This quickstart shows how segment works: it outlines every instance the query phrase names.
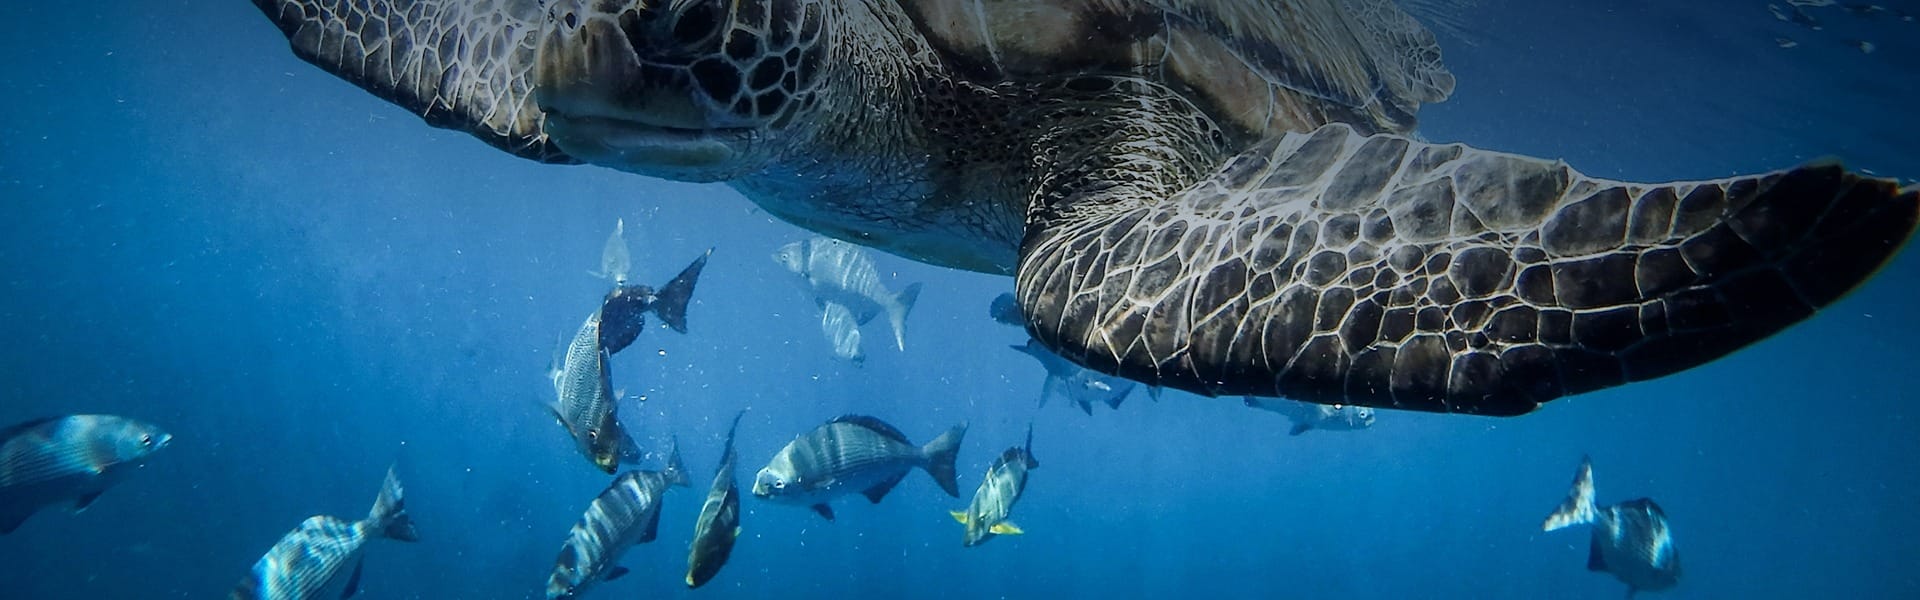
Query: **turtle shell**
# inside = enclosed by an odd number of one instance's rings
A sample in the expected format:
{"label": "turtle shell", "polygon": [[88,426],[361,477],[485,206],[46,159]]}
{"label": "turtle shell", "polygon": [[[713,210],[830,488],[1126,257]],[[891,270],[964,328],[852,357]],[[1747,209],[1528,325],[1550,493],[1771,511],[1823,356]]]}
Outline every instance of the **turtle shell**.
{"label": "turtle shell", "polygon": [[1312,129],[1330,122],[1345,122],[1362,132],[1411,132],[1419,105],[1443,100],[1453,91],[1454,77],[1443,67],[1435,35],[1389,0],[898,0],[926,38],[960,76],[985,81],[1046,78],[1091,73],[1127,73],[1146,77],[1188,92],[1224,124],[1256,138]]}

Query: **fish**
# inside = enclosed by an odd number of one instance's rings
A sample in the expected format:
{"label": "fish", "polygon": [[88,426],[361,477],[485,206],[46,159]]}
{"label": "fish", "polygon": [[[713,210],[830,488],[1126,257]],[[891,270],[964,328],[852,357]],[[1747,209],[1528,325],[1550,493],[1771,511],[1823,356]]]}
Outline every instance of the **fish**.
{"label": "fish", "polygon": [[862,335],[859,329],[860,322],[847,306],[835,303],[828,303],[821,307],[821,324],[822,330],[830,344],[834,355],[839,358],[849,360],[857,365],[864,363],[865,355],[861,348]]}
{"label": "fish", "polygon": [[1092,415],[1092,406],[1096,403],[1105,404],[1116,411],[1136,386],[1135,382],[1123,378],[1106,375],[1075,364],[1049,350],[1030,338],[1024,345],[1015,345],[1010,347],[1038,360],[1047,372],[1040,395],[1039,406],[1043,407],[1051,397],[1058,396],[1064,397],[1088,415]]}
{"label": "fish", "polygon": [[152,454],[166,447],[173,437],[154,425],[119,416],[99,414],[77,414],[31,420],[0,429],[0,536],[15,531],[31,516],[47,506],[69,504],[76,513],[84,510],[132,471],[144,465]]}
{"label": "fish", "polygon": [[995,321],[1002,324],[1019,327],[1025,327],[1024,317],[1013,293],[1003,293],[994,298],[989,305],[989,317]]}
{"label": "fish", "polygon": [[652,311],[669,328],[681,334],[687,333],[686,313],[698,279],[713,251],[709,249],[658,290],[644,285],[618,285],[604,296],[600,309],[599,342],[611,354],[617,354],[633,343],[644,328],[645,314]]}
{"label": "fish", "polygon": [[[881,313],[886,314],[892,327],[897,349],[904,350],[904,323],[915,302],[922,286],[917,282],[909,285],[898,294],[891,293],[882,284],[878,270],[866,250],[856,245],[826,237],[815,237],[781,246],[773,255],[774,261],[796,276],[796,282],[824,312],[838,304],[862,326]],[[828,335],[837,345],[840,341],[832,339],[836,332],[829,330]],[[836,354],[846,357],[836,344]]]}
{"label": "fish", "polygon": [[1277,398],[1248,396],[1243,399],[1246,406],[1275,412],[1285,416],[1293,423],[1289,434],[1296,436],[1315,429],[1331,431],[1355,431],[1370,428],[1376,420],[1376,411],[1370,407],[1347,405],[1327,405]]}
{"label": "fish", "polygon": [[1024,446],[1007,448],[989,467],[969,505],[964,511],[950,511],[951,516],[965,527],[963,546],[968,547],[976,546],[998,535],[1019,535],[1025,532],[1009,519],[1012,508],[1022,496],[1031,470],[1039,467],[1039,463],[1032,453],[1032,428],[1030,424]]}
{"label": "fish", "polygon": [[1674,588],[1682,574],[1680,558],[1664,511],[1651,499],[1641,498],[1603,507],[1596,506],[1591,459],[1584,456],[1568,497],[1543,523],[1542,531],[1553,531],[1576,525],[1591,525],[1587,570],[1610,573],[1628,586],[1628,599],[1642,591],[1659,591]]}
{"label": "fish", "polygon": [[617,416],[617,400],[622,396],[612,388],[609,366],[610,354],[600,343],[600,313],[597,309],[586,320],[568,345],[558,364],[549,369],[557,399],[546,407],[574,441],[578,450],[592,461],[597,468],[608,474],[616,473],[620,464],[638,463],[641,452]]}
{"label": "fish", "polygon": [[743,410],[735,416],[729,430],[722,459],[717,469],[695,525],[694,536],[689,548],[688,568],[684,583],[690,588],[698,588],[712,580],[728,560],[741,530],[740,521],[740,497],[735,478],[737,456],[734,441]]}
{"label": "fish", "polygon": [[624,219],[617,219],[615,228],[603,245],[600,272],[589,272],[592,276],[611,280],[617,286],[625,284],[631,272],[631,258],[629,248],[624,238]]}
{"label": "fish", "polygon": [[405,508],[403,487],[394,468],[390,467],[376,500],[366,520],[352,521],[326,515],[311,516],[279,540],[254,565],[251,571],[230,594],[230,599],[295,600],[350,597],[358,591],[364,563],[365,543],[375,539],[392,539],[405,542],[417,542],[419,538],[413,522]]}
{"label": "fish", "polygon": [[958,497],[955,459],[968,425],[960,423],[924,446],[915,447],[898,429],[874,417],[848,414],[834,419],[789,442],[757,475],[751,492],[757,497],[783,504],[808,506],[830,522],[836,518],[828,502],[856,491],[877,504],[915,467],[925,470],[949,496]]}
{"label": "fish", "polygon": [[622,554],[634,545],[653,541],[657,536],[661,502],[666,491],[673,487],[687,487],[690,483],[676,446],[669,450],[666,467],[660,471],[629,471],[621,474],[593,500],[579,522],[572,527],[548,580],[546,597],[550,600],[577,598],[599,583],[618,579],[629,571],[616,564]]}

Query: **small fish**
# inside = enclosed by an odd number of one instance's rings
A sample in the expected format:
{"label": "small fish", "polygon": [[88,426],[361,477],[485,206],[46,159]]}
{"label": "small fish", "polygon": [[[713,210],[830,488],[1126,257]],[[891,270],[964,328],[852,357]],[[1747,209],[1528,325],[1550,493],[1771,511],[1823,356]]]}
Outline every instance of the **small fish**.
{"label": "small fish", "polygon": [[617,400],[621,395],[612,388],[608,363],[611,355],[599,344],[600,311],[596,311],[588,317],[569,344],[559,363],[549,370],[557,399],[546,407],[575,442],[578,450],[592,461],[598,469],[609,474],[615,473],[621,463],[636,463],[640,457],[639,448],[627,433],[617,414]]}
{"label": "small fish", "polygon": [[784,504],[807,506],[830,521],[835,518],[828,501],[857,491],[876,504],[915,467],[923,468],[949,496],[958,497],[955,459],[968,425],[961,423],[922,447],[915,447],[897,428],[870,416],[846,415],[832,420],[797,438],[782,448],[769,464],[758,472],[752,490],[754,496]]}
{"label": "small fish", "polygon": [[1871,54],[1877,50],[1877,46],[1872,42],[1861,40],[1854,40],[1850,44],[1864,54]]}
{"label": "small fish", "polygon": [[827,303],[821,307],[821,329],[829,342],[836,357],[851,361],[857,365],[864,363],[865,355],[861,348],[862,333],[859,329],[860,321],[846,306],[835,303]]}
{"label": "small fish", "polygon": [[85,509],[103,493],[169,443],[172,436],[152,425],[115,415],[72,415],[32,420],[0,429],[0,536],[14,531],[29,517],[47,506],[70,503],[75,513]]}
{"label": "small fish", "polygon": [[1798,42],[1789,38],[1783,37],[1777,37],[1775,41],[1778,47],[1785,49],[1795,48],[1799,46]]}
{"label": "small fish", "polygon": [[383,538],[409,542],[418,541],[417,533],[404,505],[404,488],[391,466],[367,519],[354,521],[323,515],[311,516],[282,538],[255,563],[250,573],[230,594],[230,599],[291,600],[346,598],[358,591],[363,565],[364,546],[369,540]]}
{"label": "small fish", "polygon": [[963,545],[967,547],[976,546],[997,535],[1017,535],[1025,532],[1009,520],[1012,508],[1022,496],[1030,471],[1040,465],[1032,454],[1032,429],[1030,425],[1024,447],[1012,447],[1005,450],[989,468],[966,511],[949,511],[953,518],[965,526]]}
{"label": "small fish", "polygon": [[650,542],[656,538],[662,497],[670,487],[687,487],[690,483],[676,448],[671,448],[665,469],[661,471],[629,471],[616,478],[611,485],[594,499],[578,523],[572,527],[547,584],[548,600],[577,598],[599,582],[617,579],[629,570],[615,564],[623,553],[633,545]]}
{"label": "small fish", "polygon": [[994,298],[989,307],[989,316],[995,321],[1007,325],[1019,327],[1025,327],[1024,317],[1013,293],[1003,293]]}
{"label": "small fish", "polygon": [[897,295],[885,289],[876,266],[865,250],[856,245],[825,237],[816,237],[782,246],[773,255],[774,260],[795,275],[800,286],[824,312],[830,305],[839,305],[854,316],[857,323],[863,325],[881,313],[887,314],[893,330],[897,348],[904,350],[904,325],[921,289],[920,283],[911,284]]}
{"label": "small fish", "polygon": [[1293,424],[1289,434],[1296,436],[1314,429],[1333,431],[1352,431],[1370,428],[1375,423],[1376,411],[1370,407],[1346,405],[1325,405],[1278,398],[1246,396],[1243,401],[1247,406],[1275,412],[1287,417]]}
{"label": "small fish", "polygon": [[616,227],[604,244],[600,271],[590,273],[592,276],[611,280],[617,285],[623,285],[629,278],[631,267],[631,258],[628,246],[624,238],[624,220],[619,218],[616,222]]}
{"label": "small fish", "polygon": [[1681,575],[1681,563],[1665,514],[1654,501],[1644,498],[1631,500],[1602,508],[1596,506],[1591,461],[1584,456],[1567,499],[1543,522],[1542,531],[1552,531],[1575,525],[1592,524],[1587,568],[1591,571],[1610,573],[1629,586],[1627,596],[1631,598],[1640,591],[1659,591],[1674,587]]}
{"label": "small fish", "polygon": [[635,341],[644,327],[644,314],[653,311],[670,329],[683,334],[687,332],[686,312],[697,281],[712,252],[711,247],[674,278],[657,290],[643,285],[619,285],[604,296],[600,311],[599,342],[611,354],[617,354]]}
{"label": "small fish", "polygon": [[1105,375],[1077,365],[1047,349],[1035,340],[1029,339],[1025,345],[1015,345],[1010,347],[1038,360],[1047,372],[1040,396],[1039,405],[1043,407],[1051,397],[1058,396],[1065,397],[1088,415],[1092,415],[1092,406],[1096,403],[1105,404],[1116,411],[1135,387],[1135,383],[1123,378]]}
{"label": "small fish", "polygon": [[729,430],[722,459],[718,467],[696,523],[694,536],[689,548],[688,567],[685,582],[689,588],[697,588],[712,580],[727,561],[741,531],[740,522],[740,497],[735,480],[737,456],[734,445],[735,434],[744,411],[736,415]]}

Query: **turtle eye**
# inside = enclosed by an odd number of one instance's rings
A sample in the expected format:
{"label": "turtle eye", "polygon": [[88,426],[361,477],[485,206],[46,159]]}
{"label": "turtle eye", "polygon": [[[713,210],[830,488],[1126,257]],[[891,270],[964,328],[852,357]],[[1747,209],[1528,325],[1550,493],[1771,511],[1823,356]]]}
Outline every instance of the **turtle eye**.
{"label": "turtle eye", "polygon": [[685,47],[702,47],[719,33],[719,19],[711,2],[699,1],[686,5],[674,18],[670,31],[674,41]]}

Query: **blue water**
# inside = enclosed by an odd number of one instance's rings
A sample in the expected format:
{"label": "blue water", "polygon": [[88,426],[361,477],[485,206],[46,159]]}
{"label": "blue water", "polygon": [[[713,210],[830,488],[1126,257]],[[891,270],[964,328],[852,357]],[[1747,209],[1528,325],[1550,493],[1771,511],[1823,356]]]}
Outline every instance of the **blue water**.
{"label": "blue water", "polygon": [[[1594,458],[1601,502],[1653,496],[1671,517],[1687,573],[1667,598],[1920,598],[1920,468],[1915,296],[1920,290],[1920,256],[1909,250],[1861,290],[1808,322],[1724,360],[1667,378],[1562,400],[1518,419],[1383,412],[1373,430],[1287,436],[1284,417],[1181,393],[1086,416],[1060,402],[1036,411],[1039,365],[1006,347],[1023,334],[985,319],[986,304],[1012,281],[877,257],[891,287],[926,283],[901,353],[870,329],[864,367],[832,360],[812,308],[768,257],[778,244],[804,237],[722,186],[663,182],[597,168],[540,166],[496,152],[461,133],[440,130],[294,58],[278,32],[245,2],[0,3],[0,423],[71,412],[121,413],[168,427],[175,444],[81,515],[49,510],[0,541],[0,595],[9,598],[220,598],[279,536],[310,514],[364,515],[388,464],[398,460],[422,543],[376,543],[365,567],[364,598],[528,598],[537,596],[568,528],[605,483],[535,403],[552,393],[544,373],[557,336],[571,333],[606,289],[588,273],[615,218],[626,219],[639,282],[661,283],[706,248],[715,246],[684,336],[653,327],[614,363],[616,382],[650,398],[622,409],[639,437],[659,448],[676,435],[697,483],[668,497],[659,540],[626,554],[634,574],[604,587],[598,597],[1115,597],[1620,598],[1623,585],[1585,569],[1585,531],[1538,532],[1584,452]],[[1421,112],[1427,137],[1564,159],[1593,175],[1644,180],[1719,177],[1834,155],[1887,176],[1920,177],[1913,89],[1920,89],[1920,24],[1858,20],[1828,8],[1821,33],[1772,19],[1761,1],[1536,3],[1486,1],[1472,16],[1473,45],[1445,39],[1458,94]],[[748,406],[739,441],[744,479],[792,436],[842,412],[876,414],[921,442],[959,420],[972,423],[960,460],[963,490],[1033,422],[1040,467],[1014,517],[1029,532],[968,549],[946,511],[964,505],[914,474],[880,505],[843,499],[838,523],[747,497],[744,540],[709,588],[684,590],[685,545],[729,417]]]}

